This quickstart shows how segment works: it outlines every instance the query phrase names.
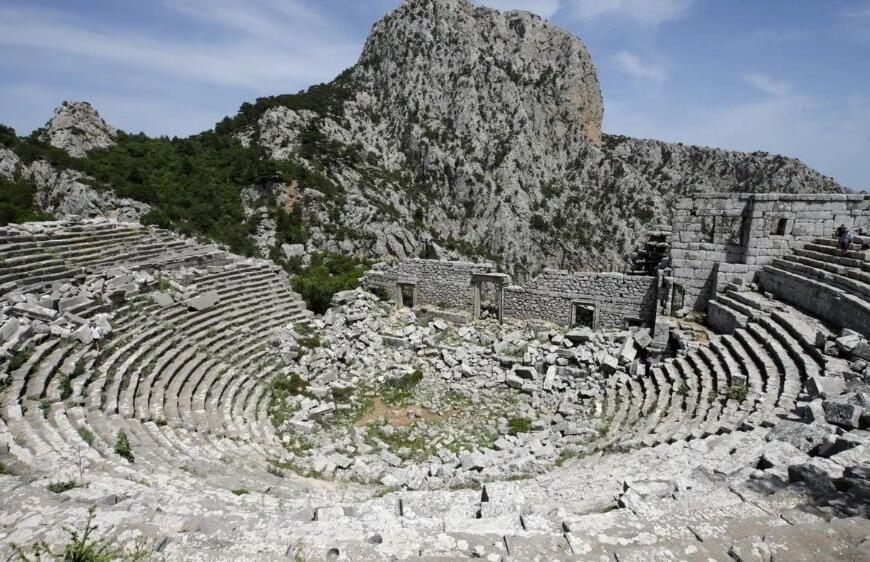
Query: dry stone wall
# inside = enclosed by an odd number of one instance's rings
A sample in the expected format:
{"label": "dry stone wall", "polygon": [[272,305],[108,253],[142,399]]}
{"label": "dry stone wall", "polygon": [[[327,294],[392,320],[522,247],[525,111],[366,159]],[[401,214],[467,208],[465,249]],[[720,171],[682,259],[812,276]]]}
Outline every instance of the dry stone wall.
{"label": "dry stone wall", "polygon": [[693,198],[680,200],[674,216],[671,256],[672,276],[675,294],[674,305],[703,310],[711,298],[733,280],[752,280],[763,267],[819,237],[831,237],[837,226],[843,224],[856,230],[870,226],[870,196],[847,194],[696,194]]}
{"label": "dry stone wall", "polygon": [[[631,276],[615,273],[581,273],[547,269],[543,274],[524,286],[510,285],[508,277],[503,288],[503,317],[523,320],[546,320],[563,326],[574,323],[574,304],[581,303],[595,308],[595,328],[625,327],[627,323],[652,324],[655,318],[657,298],[657,277]],[[416,259],[402,261],[392,269],[382,264],[367,274],[363,281],[366,287],[384,289],[399,302],[401,286],[413,286],[416,290],[415,304],[439,305],[471,311],[474,305],[474,275],[495,273],[495,265]]]}
{"label": "dry stone wall", "polygon": [[521,319],[542,319],[563,325],[574,323],[574,303],[580,303],[593,306],[595,310],[595,328],[623,327],[630,322],[651,324],[655,318],[657,295],[657,278],[645,276],[628,276],[616,273],[581,273],[553,270],[548,270],[525,287],[510,287],[505,290],[505,317]]}
{"label": "dry stone wall", "polygon": [[362,284],[369,288],[380,288],[387,291],[398,301],[401,285],[413,286],[416,290],[416,304],[424,304],[470,310],[473,305],[473,288],[471,282],[472,275],[478,274],[493,273],[497,270],[492,263],[479,263],[414,259],[400,261],[396,267],[389,268],[382,264],[366,274]]}

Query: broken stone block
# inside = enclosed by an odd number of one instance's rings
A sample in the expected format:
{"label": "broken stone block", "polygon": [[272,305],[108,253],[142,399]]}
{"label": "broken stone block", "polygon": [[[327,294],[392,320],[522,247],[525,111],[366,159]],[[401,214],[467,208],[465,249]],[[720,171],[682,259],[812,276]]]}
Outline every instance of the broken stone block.
{"label": "broken stone block", "polygon": [[309,411],[309,415],[313,417],[317,416],[322,415],[329,412],[335,411],[335,403],[326,403],[320,405],[313,408]]}
{"label": "broken stone block", "polygon": [[338,453],[336,453],[330,456],[330,461],[338,467],[338,468],[345,469],[349,468],[353,463],[353,459]]}
{"label": "broken stone block", "polygon": [[631,338],[627,338],[620,350],[618,359],[621,364],[628,364],[632,362],[637,355],[637,351],[634,345],[634,340]]}
{"label": "broken stone block", "polygon": [[88,304],[92,302],[91,300],[83,296],[76,296],[58,300],[58,311],[63,312]]}
{"label": "broken stone block", "polygon": [[16,304],[12,310],[21,315],[37,320],[52,321],[57,315],[57,311],[33,304],[23,302]]}
{"label": "broken stone block", "polygon": [[159,306],[164,308],[173,304],[174,301],[171,295],[161,292],[156,292],[151,295],[152,301]]}
{"label": "broken stone block", "polygon": [[817,422],[825,422],[826,417],[822,403],[824,401],[820,398],[816,399],[800,405],[795,408],[796,412],[806,423]]}
{"label": "broken stone block", "polygon": [[862,338],[856,334],[848,334],[836,339],[835,341],[838,348],[846,353],[850,353],[854,350],[856,346],[862,342]]}
{"label": "broken stone block", "polygon": [[398,456],[388,451],[382,451],[379,457],[382,461],[389,465],[393,467],[399,467],[402,463],[402,459]]}
{"label": "broken stone block", "polygon": [[636,344],[642,349],[646,349],[653,343],[653,339],[650,335],[649,329],[645,328],[636,332],[633,337]]}
{"label": "broken stone block", "polygon": [[0,328],[0,342],[5,342],[12,338],[19,329],[21,324],[17,318],[9,318]]}
{"label": "broken stone block", "polygon": [[565,337],[571,341],[575,344],[581,343],[585,343],[591,341],[594,337],[594,332],[587,328],[577,328],[572,330],[565,334]]}
{"label": "broken stone block", "polygon": [[91,328],[86,325],[81,326],[71,334],[71,337],[78,340],[83,344],[87,345],[93,342],[93,334]]}
{"label": "broken stone block", "polygon": [[524,380],[512,374],[508,374],[505,379],[505,383],[512,388],[519,389],[523,388]]}
{"label": "broken stone block", "polygon": [[857,345],[853,348],[852,352],[853,356],[862,359],[866,361],[870,361],[870,345],[866,341],[862,341]]}
{"label": "broken stone block", "polygon": [[803,452],[811,454],[827,446],[832,435],[830,431],[816,423],[808,424],[787,420],[783,420],[778,423],[768,434],[766,438],[769,441],[778,440],[789,444]]}
{"label": "broken stone block", "polygon": [[616,372],[619,365],[619,361],[615,358],[609,355],[605,355],[600,364],[601,371],[607,374],[612,374]]}
{"label": "broken stone block", "polygon": [[841,401],[825,400],[823,404],[826,422],[847,428],[854,429],[859,428],[865,409],[857,405]]}
{"label": "broken stone block", "polygon": [[514,366],[514,374],[518,377],[522,379],[529,380],[537,380],[537,372],[534,368],[526,366]]}
{"label": "broken stone block", "polygon": [[289,423],[291,428],[300,433],[307,434],[311,434],[315,432],[317,427],[316,423],[310,421],[292,420]]}
{"label": "broken stone block", "polygon": [[838,396],[844,392],[846,388],[846,383],[842,377],[820,376],[812,376],[807,379],[806,388],[811,397],[818,398],[816,397],[826,398]]}
{"label": "broken stone block", "polygon": [[217,291],[211,291],[209,292],[194,298],[187,300],[187,306],[193,310],[198,311],[206,310],[218,304],[220,297]]}

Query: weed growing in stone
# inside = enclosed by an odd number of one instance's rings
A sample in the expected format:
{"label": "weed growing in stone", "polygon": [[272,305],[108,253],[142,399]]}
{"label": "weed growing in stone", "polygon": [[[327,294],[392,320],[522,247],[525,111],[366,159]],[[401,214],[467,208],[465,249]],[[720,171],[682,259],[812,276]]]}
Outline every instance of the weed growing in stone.
{"label": "weed growing in stone", "polygon": [[73,390],[71,383],[70,377],[66,375],[60,375],[58,384],[60,392],[60,396],[61,400],[65,400],[69,398],[72,394]]}
{"label": "weed growing in stone", "polygon": [[398,378],[388,379],[385,382],[382,389],[382,396],[385,403],[392,405],[399,405],[407,401],[412,397],[414,388],[423,380],[423,372],[417,369],[412,372],[405,374]]}
{"label": "weed growing in stone", "polygon": [[746,385],[738,384],[729,387],[727,391],[727,397],[738,402],[742,402],[746,400],[748,393],[748,388]]}
{"label": "weed growing in stone", "polygon": [[84,427],[78,428],[78,433],[82,440],[90,446],[93,446],[94,440],[95,438],[93,433],[88,429]]}
{"label": "weed growing in stone", "polygon": [[529,432],[531,425],[531,420],[527,418],[523,417],[515,417],[510,419],[508,423],[509,433],[512,435],[516,435],[521,433],[525,433]]}
{"label": "weed growing in stone", "polygon": [[48,490],[53,493],[58,494],[80,487],[80,483],[74,480],[70,480],[66,481],[51,482],[48,486]]}
{"label": "weed growing in stone", "polygon": [[114,450],[116,454],[126,459],[129,463],[134,463],[134,455],[127,435],[123,430],[118,433]]}

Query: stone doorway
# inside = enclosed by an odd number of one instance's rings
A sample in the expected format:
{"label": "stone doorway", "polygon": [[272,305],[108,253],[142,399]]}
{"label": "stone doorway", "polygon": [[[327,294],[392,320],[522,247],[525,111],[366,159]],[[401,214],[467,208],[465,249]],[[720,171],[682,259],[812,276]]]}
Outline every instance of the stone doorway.
{"label": "stone doorway", "polygon": [[584,327],[596,330],[598,325],[597,318],[597,309],[594,303],[584,302],[573,302],[572,318],[571,327]]}
{"label": "stone doorway", "polygon": [[509,282],[509,277],[504,274],[494,274],[476,274],[472,276],[473,300],[473,319],[477,319],[483,316],[497,318],[500,323],[503,319],[504,286]]}
{"label": "stone doorway", "polygon": [[397,304],[399,307],[414,308],[417,303],[417,289],[416,284],[406,283],[399,283],[397,293]]}

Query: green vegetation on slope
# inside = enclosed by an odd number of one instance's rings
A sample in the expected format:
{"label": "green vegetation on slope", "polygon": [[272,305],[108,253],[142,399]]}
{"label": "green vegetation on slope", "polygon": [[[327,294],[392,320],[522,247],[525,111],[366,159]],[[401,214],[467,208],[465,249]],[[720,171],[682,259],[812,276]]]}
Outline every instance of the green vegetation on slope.
{"label": "green vegetation on slope", "polygon": [[324,313],[329,307],[333,295],[340,291],[352,289],[357,287],[360,279],[370,265],[367,261],[337,254],[319,253],[314,255],[309,266],[299,271],[297,276],[293,280],[293,288],[301,294],[309,309],[318,314]]}
{"label": "green vegetation on slope", "polygon": [[31,183],[21,179],[8,180],[0,176],[0,226],[4,226],[10,223],[21,223],[31,221],[48,220],[52,217],[39,211],[34,200],[35,188]]}
{"label": "green vegetation on slope", "polygon": [[[39,139],[41,129],[26,137],[18,137],[12,128],[0,125],[0,146],[11,149],[26,166],[43,159],[57,168],[77,170],[93,178],[93,187],[98,190],[111,189],[118,195],[149,204],[154,209],[143,218],[143,223],[173,229],[188,235],[201,235],[227,245],[232,251],[244,255],[255,255],[256,247],[248,235],[256,230],[256,219],[246,221],[240,195],[241,189],[253,185],[266,185],[273,181],[294,183],[300,191],[309,188],[322,192],[333,203],[343,203],[343,191],[324,173],[330,161],[358,159],[357,149],[329,144],[317,127],[312,127],[301,137],[301,156],[312,158],[318,169],[309,169],[293,161],[271,161],[255,140],[249,147],[243,146],[233,135],[252,124],[269,108],[281,106],[296,110],[307,109],[323,115],[338,115],[343,103],[354,94],[349,70],[332,83],[317,85],[297,94],[260,98],[254,104],[244,103],[235,117],[224,119],[215,129],[187,138],[150,138],[143,134],[119,133],[114,147],[89,151],[87,158],[75,158]],[[38,210],[33,200],[34,188],[29,182],[0,180],[0,224],[46,219]],[[278,224],[278,244],[303,242],[308,238],[299,207],[293,210],[273,209]]]}
{"label": "green vegetation on slope", "polygon": [[288,94],[258,98],[254,103],[243,103],[235,117],[225,117],[214,129],[220,134],[230,134],[243,129],[249,125],[254,123],[268,110],[275,107],[286,107],[292,110],[310,110],[322,115],[340,115],[343,110],[343,103],[353,96],[354,91],[352,77],[352,69],[348,69],[343,72],[331,83],[315,85],[304,91],[294,94]]}

